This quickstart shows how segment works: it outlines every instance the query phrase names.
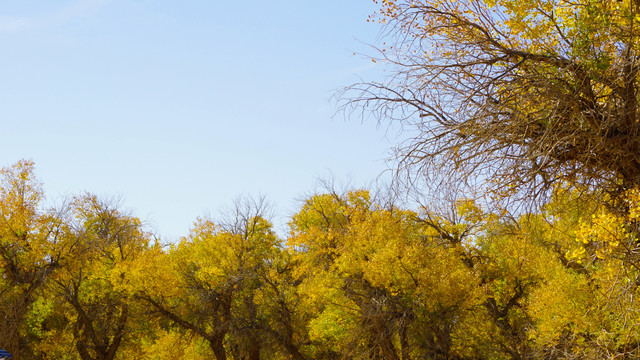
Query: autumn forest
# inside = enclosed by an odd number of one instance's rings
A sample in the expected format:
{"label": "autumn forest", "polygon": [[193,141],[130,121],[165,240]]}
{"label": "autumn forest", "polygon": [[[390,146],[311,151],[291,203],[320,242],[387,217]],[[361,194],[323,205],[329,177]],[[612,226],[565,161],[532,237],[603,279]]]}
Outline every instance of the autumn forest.
{"label": "autumn forest", "polygon": [[640,235],[640,5],[636,1],[494,0],[377,0],[378,11],[367,20],[382,27],[385,41],[379,45],[371,60],[384,65],[389,75],[383,82],[361,82],[341,89],[337,95],[339,110],[351,118],[374,116],[382,124],[400,124],[410,135],[397,146],[393,161],[394,183],[380,189],[339,189],[330,185],[305,199],[289,220],[285,237],[275,232],[266,201],[242,197],[225,216],[196,218],[189,234],[174,243],[164,242],[118,203],[89,193],[77,194],[55,208],[44,207],[45,194],[34,163],[25,159],[7,165],[0,171],[0,346],[18,359],[71,359],[94,360],[129,359],[357,359],[414,360],[632,359],[640,358]]}

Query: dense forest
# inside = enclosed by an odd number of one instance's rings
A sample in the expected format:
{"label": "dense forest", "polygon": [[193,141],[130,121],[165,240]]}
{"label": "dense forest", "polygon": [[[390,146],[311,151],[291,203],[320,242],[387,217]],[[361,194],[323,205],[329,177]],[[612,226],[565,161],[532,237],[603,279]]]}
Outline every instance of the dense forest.
{"label": "dense forest", "polygon": [[[250,359],[466,359],[640,359],[640,248],[640,120],[638,100],[640,81],[640,5],[633,1],[495,0],[421,0],[409,2],[382,0],[370,21],[381,23],[387,39],[374,59],[390,70],[387,81],[353,84],[338,94],[346,114],[374,114],[381,123],[400,122],[412,137],[398,145],[395,160],[396,183],[389,190],[328,188],[306,198],[289,221],[288,235],[280,237],[273,229],[265,201],[242,199],[224,217],[196,219],[190,233],[174,244],[165,244],[118,204],[87,193],[70,197],[65,204],[49,210],[42,205],[45,195],[32,162],[22,160],[0,171],[0,346],[18,359]],[[413,202],[402,201],[402,193],[414,198]]]}

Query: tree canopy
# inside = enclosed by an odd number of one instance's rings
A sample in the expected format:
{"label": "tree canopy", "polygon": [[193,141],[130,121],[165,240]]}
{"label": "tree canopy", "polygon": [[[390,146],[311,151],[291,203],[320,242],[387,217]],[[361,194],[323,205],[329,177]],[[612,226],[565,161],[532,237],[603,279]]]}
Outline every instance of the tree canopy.
{"label": "tree canopy", "polygon": [[638,116],[638,46],[640,26],[640,11],[635,1],[493,0],[420,0],[414,1],[380,0],[380,12],[371,18],[385,24],[388,37],[378,53],[392,74],[387,81],[357,84],[349,87],[344,95],[348,107],[374,111],[383,122],[398,120],[413,127],[417,135],[400,146],[400,166],[404,169],[437,177],[438,173],[450,173],[463,179],[482,175],[493,188],[512,187],[529,195],[547,193],[558,181],[567,181],[617,195],[640,185],[640,124]]}

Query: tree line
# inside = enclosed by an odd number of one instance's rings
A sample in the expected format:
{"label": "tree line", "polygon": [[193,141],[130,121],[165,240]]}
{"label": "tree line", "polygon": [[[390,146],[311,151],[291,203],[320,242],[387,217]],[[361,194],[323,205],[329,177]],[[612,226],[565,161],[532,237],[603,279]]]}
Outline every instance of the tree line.
{"label": "tree line", "polygon": [[40,206],[44,196],[31,162],[21,161],[1,171],[0,208],[0,346],[14,354],[15,359],[167,359],[520,359],[638,357],[640,352],[638,331],[640,305],[636,300],[639,262],[630,260],[637,250],[636,239],[625,225],[640,218],[640,192],[628,193],[629,213],[623,216],[596,202],[585,202],[574,189],[559,186],[548,204],[538,212],[512,215],[504,207],[488,211],[472,199],[459,198],[438,211],[424,208],[418,211],[405,209],[364,190],[328,191],[310,196],[290,220],[288,237],[278,238],[265,214],[264,202],[242,200],[225,219],[198,218],[189,234],[174,244],[163,246],[137,219],[113,204],[90,194],[79,194],[61,208],[45,210]]}

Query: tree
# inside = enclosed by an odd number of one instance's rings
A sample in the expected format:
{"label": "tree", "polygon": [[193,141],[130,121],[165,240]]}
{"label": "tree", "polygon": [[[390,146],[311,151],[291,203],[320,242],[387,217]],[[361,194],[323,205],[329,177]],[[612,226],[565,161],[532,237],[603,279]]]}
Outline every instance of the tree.
{"label": "tree", "polygon": [[417,358],[444,359],[457,359],[462,345],[460,334],[470,331],[467,327],[471,311],[483,301],[477,278],[460,255],[459,243],[451,245],[442,238],[440,233],[422,223],[413,212],[392,207],[384,208],[377,204],[366,191],[356,190],[343,195],[332,193],[316,195],[308,199],[302,209],[291,219],[292,235],[289,240],[300,262],[299,270],[304,274],[299,291],[306,297],[304,310],[312,314],[308,325],[314,358],[327,358],[412,359]]}
{"label": "tree", "polygon": [[58,313],[63,313],[67,320],[62,330],[72,331],[74,346],[81,360],[114,360],[123,344],[135,340],[136,325],[141,325],[136,321],[141,311],[133,296],[134,292],[131,283],[131,270],[135,262],[148,247],[150,240],[150,234],[144,232],[139,219],[125,214],[110,202],[101,200],[94,195],[88,194],[75,198],[72,210],[74,219],[72,239],[74,245],[69,258],[53,280],[55,284],[53,291],[64,304],[59,304]]}
{"label": "tree", "polygon": [[554,0],[533,0],[524,2],[512,0],[418,0],[414,1],[382,0],[376,19],[388,26],[390,41],[379,53],[395,73],[385,82],[356,84],[346,89],[347,108],[373,110],[383,121],[398,120],[415,128],[417,135],[400,146],[399,168],[449,180],[456,174],[464,179],[479,176],[490,179],[494,189],[515,189],[527,195],[544,195],[559,179],[586,186],[594,186],[613,195],[608,201],[616,204],[622,191],[640,186],[640,122],[638,111],[640,10],[636,1]]}
{"label": "tree", "polygon": [[66,230],[62,216],[54,211],[43,211],[40,207],[40,203],[44,196],[41,185],[34,175],[34,164],[29,161],[21,161],[0,171],[0,340],[0,346],[13,354],[16,359],[26,358],[32,347],[26,335],[25,320],[31,307],[37,299],[41,288],[48,282],[63,260],[68,249],[68,243],[64,242]]}
{"label": "tree", "polygon": [[153,265],[154,277],[143,276],[140,280],[140,292],[138,296],[160,315],[184,330],[205,340],[217,360],[224,360],[228,357],[258,360],[265,351],[264,336],[260,323],[256,295],[271,261],[278,249],[279,241],[272,229],[272,225],[263,217],[265,209],[263,202],[237,203],[229,219],[221,225],[209,219],[198,219],[189,236],[184,238],[164,255],[156,258]]}

